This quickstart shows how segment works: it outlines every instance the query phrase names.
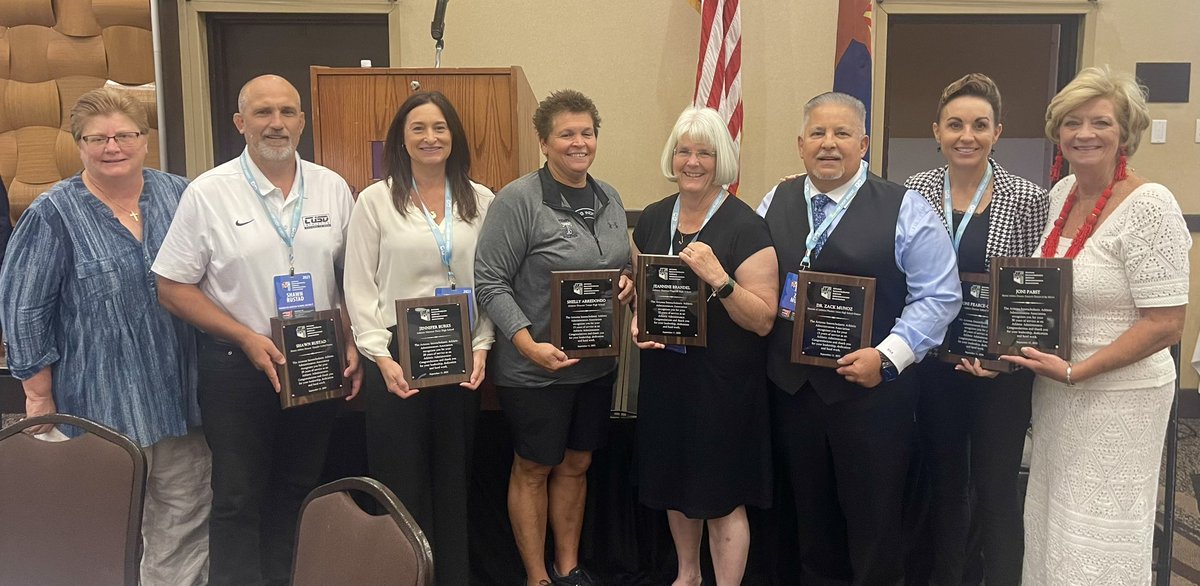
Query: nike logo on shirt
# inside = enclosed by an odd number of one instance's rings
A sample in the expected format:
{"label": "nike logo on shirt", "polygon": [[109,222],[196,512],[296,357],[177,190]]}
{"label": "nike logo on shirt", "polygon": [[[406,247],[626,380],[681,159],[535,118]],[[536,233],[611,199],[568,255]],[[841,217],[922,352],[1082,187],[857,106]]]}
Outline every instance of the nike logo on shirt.
{"label": "nike logo on shirt", "polygon": [[244,226],[254,221],[254,219],[249,219],[251,220],[241,221],[235,221],[235,225],[239,227]]}

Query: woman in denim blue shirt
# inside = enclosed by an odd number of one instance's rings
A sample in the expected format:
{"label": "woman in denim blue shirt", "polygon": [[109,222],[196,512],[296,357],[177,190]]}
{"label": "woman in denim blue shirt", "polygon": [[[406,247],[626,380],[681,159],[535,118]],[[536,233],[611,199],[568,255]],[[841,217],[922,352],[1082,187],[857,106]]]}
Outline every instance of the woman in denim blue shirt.
{"label": "woman in denim blue shirt", "polygon": [[70,111],[70,127],[83,163],[84,172],[63,180],[35,200],[23,215],[10,242],[0,278],[0,318],[8,343],[8,364],[13,375],[23,382],[28,417],[58,412],[81,416],[119,430],[145,448],[148,472],[143,528],[142,584],[200,585],[207,581],[207,520],[211,494],[208,488],[210,457],[197,425],[193,331],[159,306],[151,264],[167,231],[187,180],[143,167],[148,150],[147,112],[133,96],[108,87],[85,93]]}

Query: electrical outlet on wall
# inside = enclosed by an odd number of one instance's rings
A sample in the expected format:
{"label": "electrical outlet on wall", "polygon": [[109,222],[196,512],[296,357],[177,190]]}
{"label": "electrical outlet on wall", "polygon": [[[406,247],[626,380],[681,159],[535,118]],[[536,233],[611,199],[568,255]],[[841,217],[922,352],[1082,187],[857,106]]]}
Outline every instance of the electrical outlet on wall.
{"label": "electrical outlet on wall", "polygon": [[1152,120],[1151,133],[1151,144],[1162,144],[1166,142],[1167,120]]}

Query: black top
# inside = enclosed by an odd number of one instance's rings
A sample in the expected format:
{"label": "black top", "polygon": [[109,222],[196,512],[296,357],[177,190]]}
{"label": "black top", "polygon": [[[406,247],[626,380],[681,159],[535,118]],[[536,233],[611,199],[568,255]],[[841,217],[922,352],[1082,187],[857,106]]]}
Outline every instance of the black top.
{"label": "black top", "polygon": [[555,180],[556,183],[568,206],[576,212],[588,225],[594,229],[596,198],[593,190],[589,184],[582,187],[575,187],[569,186]]}
{"label": "black top", "polygon": [[[685,355],[668,349],[641,351],[638,409],[639,496],[642,503],[652,508],[683,511],[690,518],[712,518],[725,516],[738,506],[748,504],[763,508],[771,506],[770,422],[767,397],[765,359],[766,339],[735,324],[721,299],[712,298],[707,301],[707,347],[687,347]],[[697,241],[707,244],[730,276],[748,257],[772,245],[765,222],[742,200],[729,196],[699,233]],[[641,253],[666,255],[673,239],[681,235],[669,227],[676,194],[645,208],[632,235]]]}
{"label": "black top", "polygon": [[[984,273],[988,271],[986,249],[990,222],[991,206],[989,205],[980,213],[975,215],[969,224],[960,244],[957,259],[959,272]],[[965,212],[953,211],[953,231],[951,237],[956,234]]]}

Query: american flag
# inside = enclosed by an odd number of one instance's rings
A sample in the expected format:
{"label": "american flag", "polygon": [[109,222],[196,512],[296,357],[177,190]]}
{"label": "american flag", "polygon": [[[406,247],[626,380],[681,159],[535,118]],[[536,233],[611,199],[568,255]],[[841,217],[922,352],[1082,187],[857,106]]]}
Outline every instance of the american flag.
{"label": "american flag", "polygon": [[[701,12],[701,27],[696,84],[693,105],[706,106],[716,110],[725,118],[730,133],[740,151],[743,117],[743,105],[741,95],[741,41],[739,0],[690,0]],[[736,194],[738,182],[729,185],[729,192]]]}

